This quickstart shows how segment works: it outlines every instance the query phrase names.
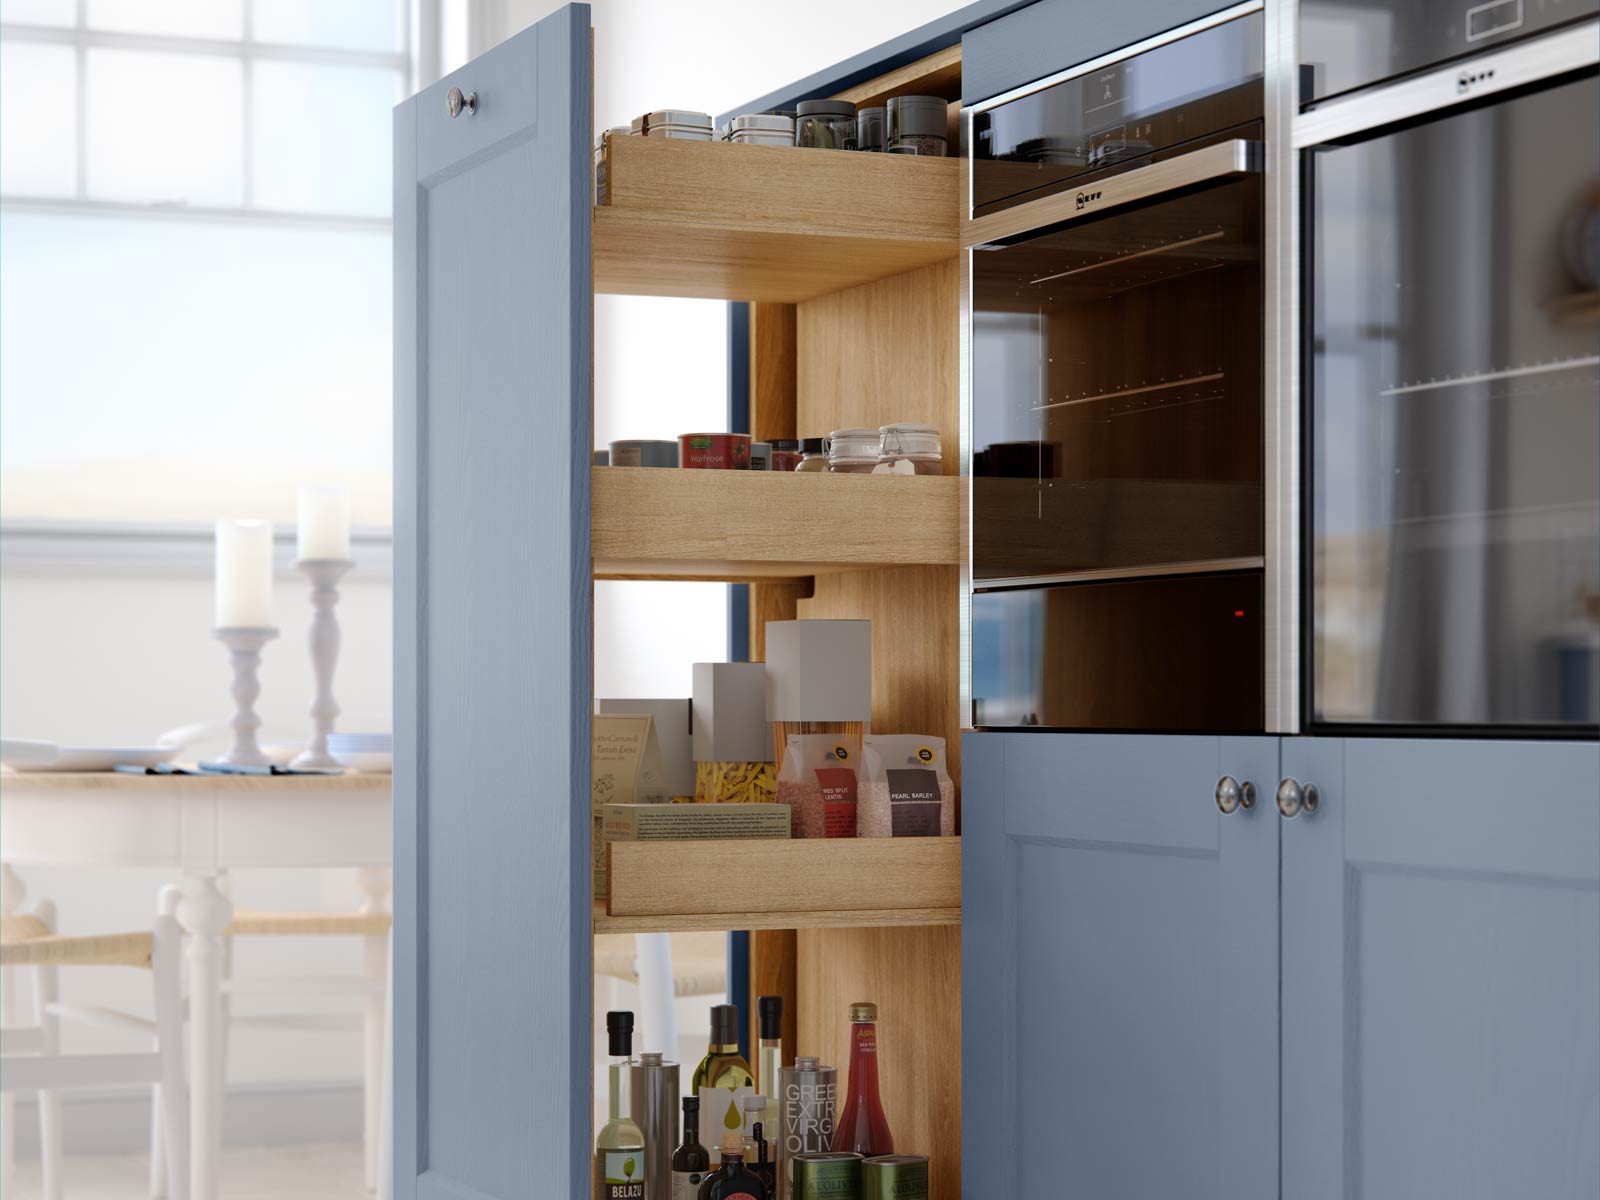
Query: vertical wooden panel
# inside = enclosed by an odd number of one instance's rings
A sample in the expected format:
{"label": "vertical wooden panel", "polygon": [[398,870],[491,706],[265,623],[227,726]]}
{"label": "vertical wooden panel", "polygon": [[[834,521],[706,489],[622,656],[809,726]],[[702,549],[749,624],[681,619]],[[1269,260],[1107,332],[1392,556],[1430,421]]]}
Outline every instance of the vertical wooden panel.
{"label": "vertical wooden panel", "polygon": [[750,617],[749,662],[761,662],[765,660],[765,628],[768,621],[791,620],[798,619],[798,603],[813,594],[813,580],[804,580],[752,583],[750,587]]}
{"label": "vertical wooden panel", "polygon": [[954,926],[927,927],[798,931],[799,1026],[797,1052],[819,1055],[825,1065],[838,1066],[841,1108],[848,1090],[849,1042],[848,1008],[853,1001],[873,1001],[879,1008],[880,1093],[897,1152],[929,1155],[932,1200],[957,1200],[961,1195],[961,930]]}
{"label": "vertical wooden panel", "polygon": [[894,422],[924,422],[940,428],[945,474],[959,474],[959,265],[951,260],[808,301],[797,306],[797,424],[803,436],[823,435],[840,427],[874,427]]}
{"label": "vertical wooden panel", "polygon": [[750,432],[755,440],[762,441],[778,438],[796,438],[796,305],[758,301],[749,305]]}
{"label": "vertical wooden panel", "polygon": [[[796,1051],[798,1023],[798,1005],[797,934],[795,930],[758,930],[749,932],[750,961],[748,1009],[751,1033],[751,1062],[759,1071],[757,1048],[759,1032],[758,996],[777,995],[783,998],[782,1031],[782,1063],[792,1064]],[[765,1095],[772,1096],[777,1082],[758,1077],[758,1086]],[[768,1137],[777,1136],[769,1130]]]}

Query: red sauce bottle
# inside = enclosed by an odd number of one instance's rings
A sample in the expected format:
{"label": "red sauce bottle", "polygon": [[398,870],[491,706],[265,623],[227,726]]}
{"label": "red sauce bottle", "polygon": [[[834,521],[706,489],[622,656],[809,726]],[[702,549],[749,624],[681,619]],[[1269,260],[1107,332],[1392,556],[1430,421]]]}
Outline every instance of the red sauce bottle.
{"label": "red sauce bottle", "polygon": [[832,1150],[858,1153],[866,1157],[890,1154],[894,1151],[892,1135],[879,1097],[876,1027],[877,1011],[875,1003],[857,1002],[850,1006],[851,1048],[847,1099],[836,1124]]}

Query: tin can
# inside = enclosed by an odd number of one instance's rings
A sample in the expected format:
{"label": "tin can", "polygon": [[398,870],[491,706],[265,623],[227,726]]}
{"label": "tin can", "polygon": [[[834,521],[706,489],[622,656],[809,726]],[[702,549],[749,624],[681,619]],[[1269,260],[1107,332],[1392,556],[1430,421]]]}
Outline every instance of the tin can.
{"label": "tin can", "polygon": [[926,1200],[929,1195],[929,1158],[921,1155],[897,1154],[866,1159],[862,1165],[862,1185],[861,1200]]}
{"label": "tin can", "polygon": [[645,1200],[669,1200],[671,1184],[671,1158],[679,1140],[679,1063],[664,1060],[660,1053],[642,1053],[631,1067],[631,1115],[645,1137]]}
{"label": "tin can", "polygon": [[750,462],[749,469],[767,471],[771,470],[773,450],[771,444],[764,442],[752,442],[750,450]]}
{"label": "tin can", "polygon": [[860,1155],[849,1152],[820,1152],[795,1155],[790,1158],[788,1199],[793,1200],[862,1200],[861,1186],[863,1161]]}
{"label": "tin can", "polygon": [[678,466],[678,446],[676,442],[660,440],[620,440],[609,443],[610,465],[655,468],[669,468]]}
{"label": "tin can", "polygon": [[679,465],[684,468],[717,469],[749,469],[751,438],[746,434],[722,433],[692,433],[679,436]]}

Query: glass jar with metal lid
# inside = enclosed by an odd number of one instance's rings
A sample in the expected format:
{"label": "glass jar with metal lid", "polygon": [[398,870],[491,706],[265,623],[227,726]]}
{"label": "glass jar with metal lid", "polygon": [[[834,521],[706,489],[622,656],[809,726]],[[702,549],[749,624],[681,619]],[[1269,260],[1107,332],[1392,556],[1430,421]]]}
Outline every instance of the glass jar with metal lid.
{"label": "glass jar with metal lid", "polygon": [[829,436],[828,469],[831,473],[870,473],[877,467],[881,438],[878,430],[854,428],[833,431]]}
{"label": "glass jar with metal lid", "polygon": [[808,100],[800,103],[797,108],[795,137],[797,146],[813,148],[852,150],[856,149],[857,123],[857,107],[849,101],[823,100]]}
{"label": "glass jar with metal lid", "polygon": [[828,468],[828,442],[826,438],[813,437],[800,439],[801,461],[794,469],[798,472],[808,473],[825,472]]}
{"label": "glass jar with metal lid", "polygon": [[881,106],[859,109],[857,116],[857,150],[881,153],[887,149],[886,136],[886,108]]}
{"label": "glass jar with metal lid", "polygon": [[908,95],[889,98],[887,105],[887,144],[890,153],[943,157],[947,155],[948,105],[941,97]]}
{"label": "glass jar with metal lid", "polygon": [[939,431],[936,426],[914,423],[897,423],[881,427],[877,464],[877,473],[908,474],[942,474],[941,444]]}

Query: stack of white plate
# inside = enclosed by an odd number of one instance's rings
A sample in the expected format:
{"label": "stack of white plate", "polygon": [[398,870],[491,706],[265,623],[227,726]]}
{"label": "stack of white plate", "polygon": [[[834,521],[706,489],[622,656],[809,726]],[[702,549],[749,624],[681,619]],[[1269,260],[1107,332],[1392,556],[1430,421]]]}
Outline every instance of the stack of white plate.
{"label": "stack of white plate", "polygon": [[345,767],[357,771],[375,773],[392,773],[393,751],[393,733],[335,733],[329,734],[328,743],[330,754]]}

